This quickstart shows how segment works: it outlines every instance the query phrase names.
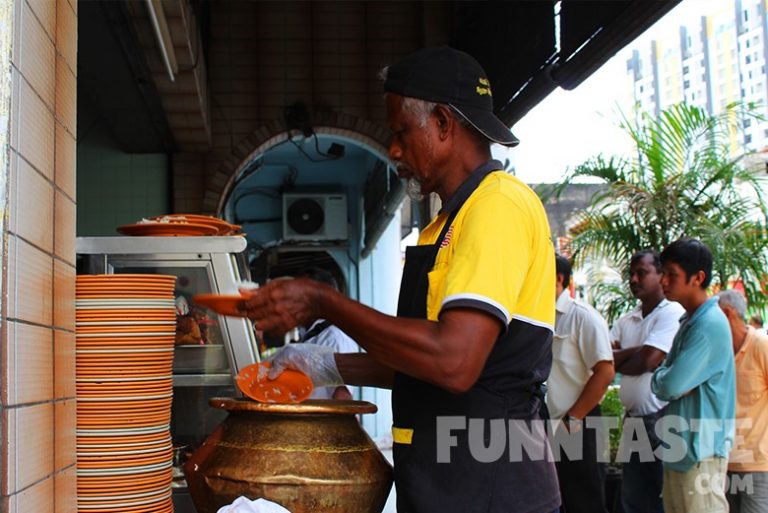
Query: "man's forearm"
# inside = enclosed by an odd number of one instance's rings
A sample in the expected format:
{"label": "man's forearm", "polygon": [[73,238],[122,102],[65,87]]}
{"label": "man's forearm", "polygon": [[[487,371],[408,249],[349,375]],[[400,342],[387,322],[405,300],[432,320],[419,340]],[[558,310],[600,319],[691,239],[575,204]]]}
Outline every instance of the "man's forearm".
{"label": "man's forearm", "polygon": [[338,353],[335,357],[339,372],[346,384],[358,386],[367,386],[392,389],[394,378],[394,371],[390,368],[382,364],[366,353]]}
{"label": "man's forearm", "polygon": [[641,346],[624,349],[613,350],[613,355],[615,370],[618,372],[623,372],[621,368],[624,363],[634,355],[638,352]]}
{"label": "man's forearm", "polygon": [[612,381],[615,375],[612,362],[603,361],[598,363],[595,367],[594,372],[585,385],[580,396],[568,411],[568,414],[576,418],[581,419],[585,417],[601,400],[605,392]]}

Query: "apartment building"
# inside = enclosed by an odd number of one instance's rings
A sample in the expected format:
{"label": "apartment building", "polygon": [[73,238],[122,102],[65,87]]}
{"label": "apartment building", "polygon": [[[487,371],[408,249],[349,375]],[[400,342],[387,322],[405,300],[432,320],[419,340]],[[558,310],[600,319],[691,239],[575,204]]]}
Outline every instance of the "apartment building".
{"label": "apartment building", "polygon": [[[768,112],[768,81],[766,77],[766,64],[768,60],[768,18],[766,14],[767,0],[734,0],[719,2],[713,11],[701,13],[690,19],[681,19],[677,30],[663,35],[643,45],[632,48],[630,57],[627,61],[627,72],[631,83],[633,100],[643,111],[658,114],[661,110],[682,101],[704,108],[711,114],[717,114],[731,102],[757,103],[762,113]],[[733,151],[762,150],[768,146],[768,123],[747,119],[740,130],[734,130],[732,140]]]}

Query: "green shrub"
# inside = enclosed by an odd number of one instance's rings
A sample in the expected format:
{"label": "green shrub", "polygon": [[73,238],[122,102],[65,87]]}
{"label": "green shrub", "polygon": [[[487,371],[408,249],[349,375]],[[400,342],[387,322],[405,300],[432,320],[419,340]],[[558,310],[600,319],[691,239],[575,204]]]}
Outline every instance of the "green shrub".
{"label": "green shrub", "polygon": [[619,397],[619,388],[616,386],[611,386],[607,391],[601,403],[601,411],[603,416],[608,417],[618,417],[618,429],[613,429],[610,431],[609,444],[611,466],[620,467],[620,463],[615,463],[622,432],[622,424],[624,413],[624,409]]}

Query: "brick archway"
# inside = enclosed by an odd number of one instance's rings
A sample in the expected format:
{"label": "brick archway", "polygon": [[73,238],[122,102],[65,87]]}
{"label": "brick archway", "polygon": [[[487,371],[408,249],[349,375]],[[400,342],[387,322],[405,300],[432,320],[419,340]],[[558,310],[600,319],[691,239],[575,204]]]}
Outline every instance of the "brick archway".
{"label": "brick archway", "polygon": [[[236,178],[242,169],[254,159],[292,133],[282,120],[275,120],[263,126],[241,141],[212,175],[207,177],[202,206],[204,211],[221,214],[224,207],[224,203]],[[354,142],[358,142],[383,158],[386,158],[389,131],[386,127],[356,116],[344,113],[334,113],[329,115],[313,128],[316,133],[322,135],[335,135]]]}

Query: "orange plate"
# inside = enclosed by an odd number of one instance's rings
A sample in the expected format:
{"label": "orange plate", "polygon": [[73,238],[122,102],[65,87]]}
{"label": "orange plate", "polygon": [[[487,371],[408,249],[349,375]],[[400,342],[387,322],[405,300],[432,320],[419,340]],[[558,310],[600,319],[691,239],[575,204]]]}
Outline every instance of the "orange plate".
{"label": "orange plate", "polygon": [[[131,345],[142,346],[161,346],[166,343],[170,343],[169,347],[173,347],[174,335],[156,335],[134,336],[136,333],[126,333],[92,334],[97,336],[83,336],[90,333],[76,333],[76,339],[78,346],[102,346],[105,348],[116,347],[130,347]],[[150,334],[155,332],[146,332]]]}
{"label": "orange plate", "polygon": [[79,333],[100,332],[108,333],[131,332],[158,332],[167,331],[174,334],[176,330],[176,325],[169,323],[164,325],[137,323],[133,324],[117,325],[113,324],[93,326],[84,326],[82,325],[75,327]]}
{"label": "orange plate", "polygon": [[91,280],[78,279],[76,283],[76,288],[97,288],[114,287],[117,285],[133,288],[158,288],[173,289],[175,284],[174,279],[165,280],[155,279],[155,280],[143,278],[131,278],[131,275],[124,275],[119,274],[115,275],[106,275],[115,277],[111,279]]}
{"label": "orange plate", "polygon": [[225,235],[231,232],[235,226],[224,220],[214,217],[205,215],[193,214],[169,214],[165,216],[155,216],[149,219],[156,220],[160,220],[164,218],[168,219],[172,223],[190,223],[207,225],[215,227],[217,231],[216,235]]}
{"label": "orange plate", "polygon": [[117,227],[118,232],[126,235],[137,236],[204,236],[217,234],[218,230],[215,226],[192,223],[140,223],[138,224],[130,224]]}
{"label": "orange plate", "polygon": [[175,312],[172,311],[164,313],[149,313],[144,315],[138,311],[133,311],[127,312],[124,310],[116,310],[112,313],[101,311],[95,311],[91,313],[87,310],[77,310],[76,315],[76,321],[81,322],[101,322],[109,324],[113,321],[128,321],[139,322],[144,320],[155,321],[174,321],[176,318]]}
{"label": "orange plate", "polygon": [[77,485],[78,489],[109,489],[113,487],[130,487],[135,486],[137,490],[142,489],[154,489],[160,483],[170,483],[172,476],[172,469],[164,469],[159,472],[147,473],[138,477],[129,475],[124,477],[96,476],[77,476]]}
{"label": "orange plate", "polygon": [[169,432],[167,430],[157,433],[142,434],[132,435],[98,436],[86,436],[77,435],[77,448],[88,449],[89,446],[103,444],[114,443],[137,443],[156,444],[161,443],[169,439]]}
{"label": "orange plate", "polygon": [[155,312],[148,309],[144,311],[140,310],[101,310],[94,309],[90,310],[76,310],[76,319],[84,321],[98,321],[107,322],[112,320],[123,321],[129,320],[133,321],[150,320],[175,320],[176,315],[174,309],[166,309],[166,311]]}
{"label": "orange plate", "polygon": [[129,279],[146,280],[144,279],[157,280],[167,280],[174,281],[177,277],[174,275],[130,273],[120,273],[118,274],[81,274],[77,275],[77,280],[108,280],[124,278]]}
{"label": "orange plate", "polygon": [[169,299],[174,299],[172,292],[168,291],[153,290],[149,291],[126,290],[122,291],[116,290],[101,290],[97,291],[93,290],[78,290],[76,293],[77,300],[102,300],[131,299],[136,300],[145,299],[149,301]]}
{"label": "orange plate", "polygon": [[223,315],[241,317],[245,317],[245,314],[238,309],[238,308],[247,297],[244,295],[228,295],[206,294],[197,294],[192,297],[193,302],[197,304],[208,308],[219,314]]}
{"label": "orange plate", "polygon": [[287,369],[274,380],[269,380],[267,376],[270,362],[263,362],[250,365],[242,369],[236,377],[237,386],[247,396],[257,401],[267,403],[300,403],[307,399],[313,391],[313,384],[307,375],[297,370]]}

